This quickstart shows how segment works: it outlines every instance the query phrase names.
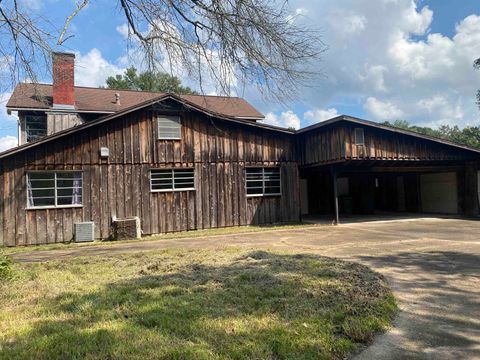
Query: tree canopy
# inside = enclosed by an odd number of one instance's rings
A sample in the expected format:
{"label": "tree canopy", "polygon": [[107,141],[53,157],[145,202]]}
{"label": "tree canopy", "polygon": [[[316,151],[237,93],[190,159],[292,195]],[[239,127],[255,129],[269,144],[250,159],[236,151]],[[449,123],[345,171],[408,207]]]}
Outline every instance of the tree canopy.
{"label": "tree canopy", "polygon": [[137,74],[137,70],[134,66],[130,66],[123,74],[118,74],[115,76],[111,76],[106,79],[107,88],[114,89],[125,89],[143,91],[159,92],[179,94],[198,94],[187,86],[182,86],[181,80],[174,76],[161,72],[145,71]]}
{"label": "tree canopy", "polygon": [[[113,12],[118,12],[118,22],[123,21],[127,40],[124,52],[150,71],[185,75],[197,82],[199,89],[203,92],[214,90],[218,93],[228,94],[236,88],[242,90],[245,85],[255,86],[262,93],[279,100],[284,100],[295,97],[303,86],[312,82],[318,69],[315,65],[326,47],[319,38],[319,30],[308,26],[301,19],[301,14],[290,8],[288,1],[257,0],[119,0],[108,2]],[[51,51],[66,51],[69,41],[75,34],[71,29],[73,19],[87,9],[91,0],[79,0],[75,3],[65,1],[54,3],[68,13],[64,19],[54,18],[55,14],[38,14],[28,7],[29,2],[16,0],[0,0],[0,66],[9,74],[4,78],[0,78],[0,87],[7,87],[26,79],[37,82],[51,69]],[[89,16],[99,21],[104,14],[95,13],[95,8],[91,6]]]}
{"label": "tree canopy", "polygon": [[459,144],[476,148],[480,148],[480,126],[472,127],[466,127],[462,129],[457,126],[443,125],[437,129],[433,129],[429,127],[424,127],[412,125],[407,121],[403,120],[397,120],[392,123],[388,122],[384,122],[384,125],[391,126],[416,132],[422,134],[452,141]]}
{"label": "tree canopy", "polygon": [[[477,59],[476,59],[474,63],[474,67],[476,70],[480,70],[480,58],[479,58]],[[480,90],[478,90],[477,93],[477,103],[479,106],[480,108]]]}

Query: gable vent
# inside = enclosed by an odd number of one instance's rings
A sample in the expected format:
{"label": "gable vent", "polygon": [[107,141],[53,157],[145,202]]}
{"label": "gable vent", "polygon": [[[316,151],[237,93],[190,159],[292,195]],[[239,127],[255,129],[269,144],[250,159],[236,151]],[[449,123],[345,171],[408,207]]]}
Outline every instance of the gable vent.
{"label": "gable vent", "polygon": [[75,242],[89,242],[94,241],[95,237],[94,230],[94,222],[83,222],[79,223],[75,223]]}

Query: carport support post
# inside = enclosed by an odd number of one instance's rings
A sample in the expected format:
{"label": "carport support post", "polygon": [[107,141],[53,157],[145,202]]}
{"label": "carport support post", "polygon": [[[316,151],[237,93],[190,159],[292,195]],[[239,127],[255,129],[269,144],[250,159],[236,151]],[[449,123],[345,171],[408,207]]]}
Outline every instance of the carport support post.
{"label": "carport support post", "polygon": [[334,224],[337,225],[339,224],[339,212],[338,199],[337,180],[337,174],[335,169],[332,169],[333,192],[334,198],[334,205],[335,217]]}

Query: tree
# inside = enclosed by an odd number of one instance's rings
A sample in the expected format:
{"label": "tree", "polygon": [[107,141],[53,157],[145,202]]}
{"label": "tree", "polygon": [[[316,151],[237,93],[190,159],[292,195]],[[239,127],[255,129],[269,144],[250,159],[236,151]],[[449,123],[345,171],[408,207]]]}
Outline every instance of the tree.
{"label": "tree", "polygon": [[442,125],[437,129],[433,129],[429,127],[420,127],[415,125],[411,125],[408,121],[402,120],[397,120],[392,123],[388,122],[389,121],[382,123],[385,125],[408,130],[422,134],[448,140],[460,144],[480,149],[480,127],[466,127],[461,130],[458,126]]}
{"label": "tree", "polygon": [[[128,26],[129,50],[134,53],[136,63],[141,60],[149,71],[185,75],[197,81],[203,93],[206,85],[213,86],[218,93],[229,94],[233,87],[248,84],[256,86],[263,93],[281,100],[295,96],[300,87],[311,82],[316,72],[311,70],[325,48],[318,35],[318,31],[303,24],[299,14],[292,13],[288,6],[288,1],[260,0],[117,0],[116,4],[112,0],[112,10],[117,5]],[[61,50],[72,36],[69,32],[70,23],[88,4],[90,0],[79,0],[70,15],[66,18],[62,28],[58,29],[53,21],[30,14],[31,10],[25,7],[26,2],[17,0],[0,0],[0,56],[14,82],[27,78],[37,81],[39,71],[49,69],[52,50]]]}
{"label": "tree", "polygon": [[137,70],[134,66],[130,66],[123,74],[117,74],[115,77],[111,76],[107,78],[106,83],[108,88],[113,89],[126,89],[143,91],[160,92],[179,94],[198,94],[189,87],[185,87],[181,85],[181,81],[176,77],[165,73],[155,73],[151,71],[147,71],[137,74]]}
{"label": "tree", "polygon": [[[474,65],[474,69],[479,70],[480,70],[480,58],[479,58],[475,60]],[[480,108],[480,90],[478,90],[477,93],[477,103],[479,106]]]}

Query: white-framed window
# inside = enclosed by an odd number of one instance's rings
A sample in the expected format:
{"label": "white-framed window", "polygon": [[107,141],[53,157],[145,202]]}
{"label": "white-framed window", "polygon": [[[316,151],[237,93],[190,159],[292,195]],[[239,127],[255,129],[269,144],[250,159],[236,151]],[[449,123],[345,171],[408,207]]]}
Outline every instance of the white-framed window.
{"label": "white-framed window", "polygon": [[83,175],[81,171],[35,171],[27,173],[27,208],[31,209],[40,208],[51,208],[74,207],[78,207],[82,206],[83,196]]}
{"label": "white-framed window", "polygon": [[364,129],[362,128],[355,128],[355,145],[364,145]]}
{"label": "white-framed window", "polygon": [[281,184],[280,167],[246,167],[246,193],[248,197],[263,196],[277,196],[281,195]]}
{"label": "white-framed window", "polygon": [[26,141],[29,142],[34,141],[43,137],[47,135],[47,115],[25,115],[25,131]]}
{"label": "white-framed window", "polygon": [[181,120],[179,116],[173,116],[157,115],[157,139],[162,140],[181,140]]}
{"label": "white-framed window", "polygon": [[150,169],[150,183],[152,192],[184,191],[191,190],[195,190],[194,179],[194,168],[175,168],[173,169]]}

